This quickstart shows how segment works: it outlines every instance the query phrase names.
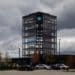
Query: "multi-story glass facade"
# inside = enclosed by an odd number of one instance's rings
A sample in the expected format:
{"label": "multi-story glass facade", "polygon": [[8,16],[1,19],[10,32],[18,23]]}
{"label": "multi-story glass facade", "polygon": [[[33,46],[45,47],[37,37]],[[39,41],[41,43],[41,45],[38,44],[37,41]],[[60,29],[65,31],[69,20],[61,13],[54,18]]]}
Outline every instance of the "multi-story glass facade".
{"label": "multi-story glass facade", "polygon": [[38,12],[34,13],[33,13],[26,16],[23,16],[22,19],[23,23],[22,21],[23,25],[22,23],[22,53],[23,57],[28,56],[26,55],[31,55],[36,50],[40,51],[41,54],[43,54],[47,52],[51,54],[55,54],[57,50],[57,20],[56,16],[51,15],[46,13]]}

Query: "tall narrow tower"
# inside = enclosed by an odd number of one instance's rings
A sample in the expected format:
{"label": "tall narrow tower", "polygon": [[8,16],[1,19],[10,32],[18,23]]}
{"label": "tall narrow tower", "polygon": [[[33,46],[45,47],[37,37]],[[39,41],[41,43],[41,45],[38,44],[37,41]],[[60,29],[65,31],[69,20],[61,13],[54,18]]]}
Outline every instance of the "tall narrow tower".
{"label": "tall narrow tower", "polygon": [[22,19],[22,55],[23,57],[27,56],[31,56],[32,53],[36,50],[40,51],[41,54],[43,54],[47,52],[54,55],[56,53],[57,49],[57,17],[46,13],[41,12],[37,12],[35,13],[30,14],[26,16],[23,16]]}

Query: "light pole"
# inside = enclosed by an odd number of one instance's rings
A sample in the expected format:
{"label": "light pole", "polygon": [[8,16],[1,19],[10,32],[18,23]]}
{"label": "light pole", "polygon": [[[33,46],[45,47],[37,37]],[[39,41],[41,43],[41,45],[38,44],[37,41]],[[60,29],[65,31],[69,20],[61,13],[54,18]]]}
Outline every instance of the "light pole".
{"label": "light pole", "polygon": [[59,39],[59,57],[60,55],[60,43],[61,39]]}
{"label": "light pole", "polygon": [[59,39],[59,63],[60,61],[60,43],[61,39]]}
{"label": "light pole", "polygon": [[20,57],[20,47],[19,49],[19,59]]}

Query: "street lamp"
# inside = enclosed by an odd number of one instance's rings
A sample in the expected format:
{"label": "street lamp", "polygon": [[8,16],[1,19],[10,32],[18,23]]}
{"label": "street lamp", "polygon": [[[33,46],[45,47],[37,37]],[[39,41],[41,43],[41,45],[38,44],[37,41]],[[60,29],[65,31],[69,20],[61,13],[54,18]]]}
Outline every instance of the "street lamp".
{"label": "street lamp", "polygon": [[59,64],[60,62],[60,43],[61,39],[59,39]]}
{"label": "street lamp", "polygon": [[19,49],[19,59],[20,57],[20,47]]}
{"label": "street lamp", "polygon": [[61,39],[59,39],[59,57],[60,55],[60,43]]}

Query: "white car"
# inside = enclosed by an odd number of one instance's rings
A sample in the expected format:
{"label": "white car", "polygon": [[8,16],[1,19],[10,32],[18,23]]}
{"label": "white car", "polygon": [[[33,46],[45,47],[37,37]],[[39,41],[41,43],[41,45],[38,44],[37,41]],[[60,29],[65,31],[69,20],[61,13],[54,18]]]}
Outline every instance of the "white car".
{"label": "white car", "polygon": [[51,67],[54,69],[60,69],[69,70],[69,66],[65,65],[66,64],[62,64],[58,63],[60,64],[55,64]]}
{"label": "white car", "polygon": [[51,68],[52,67],[44,64],[43,64],[45,69],[50,70]]}
{"label": "white car", "polygon": [[36,65],[35,68],[36,69],[44,69],[44,68],[43,64],[38,64],[40,65]]}
{"label": "white car", "polygon": [[60,69],[68,70],[69,68],[70,67],[64,64],[59,64]]}
{"label": "white car", "polygon": [[40,65],[37,65],[36,64],[35,69],[47,69],[47,70],[51,69],[51,67],[47,65],[43,64],[38,64]]}

